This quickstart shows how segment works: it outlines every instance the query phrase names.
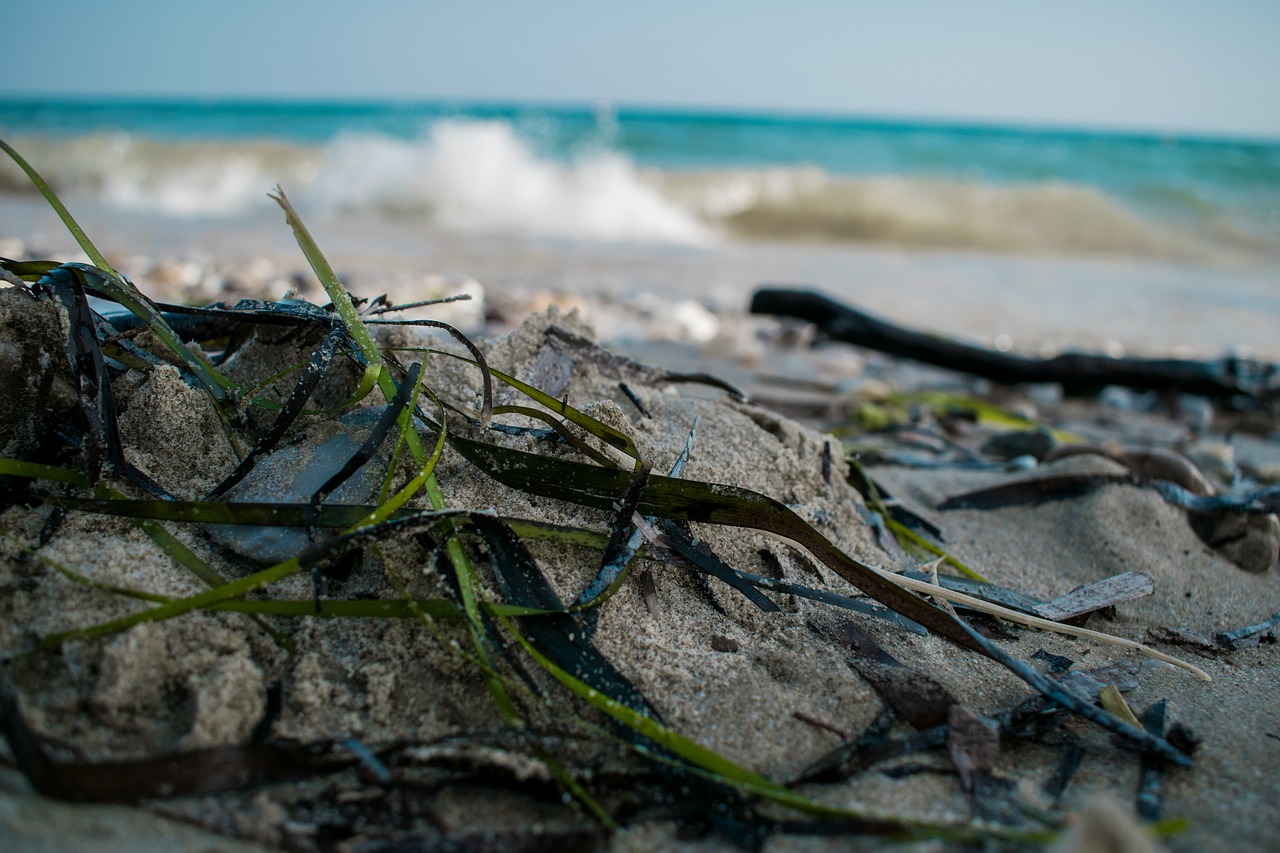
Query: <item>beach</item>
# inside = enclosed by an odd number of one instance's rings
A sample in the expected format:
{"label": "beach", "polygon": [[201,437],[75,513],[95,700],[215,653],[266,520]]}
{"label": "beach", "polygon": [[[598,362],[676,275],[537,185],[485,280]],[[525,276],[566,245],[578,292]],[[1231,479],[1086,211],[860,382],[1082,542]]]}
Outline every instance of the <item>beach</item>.
{"label": "beach", "polygon": [[[752,236],[750,219],[696,217],[672,201],[706,176],[687,160],[653,197],[656,165],[626,161],[592,184],[575,162],[558,195],[637,174],[605,214],[547,216],[561,223],[616,223],[600,233],[536,231],[519,218],[474,227],[460,202],[451,219],[379,212],[301,188],[297,206],[348,290],[368,300],[386,293],[393,304],[467,293],[471,301],[416,308],[409,316],[447,320],[475,338],[492,368],[535,386],[627,436],[653,473],[747,489],[776,500],[835,549],[695,518],[689,532],[734,570],[865,602],[843,557],[895,573],[931,564],[878,529],[845,457],[861,454],[874,481],[940,530],[944,551],[991,582],[1045,603],[1126,571],[1148,575],[1152,591],[1090,616],[1087,627],[1153,646],[1200,667],[1213,681],[1129,650],[987,620],[992,643],[1023,662],[1040,651],[1118,682],[1137,716],[1167,699],[1161,734],[1178,722],[1195,734],[1194,768],[1175,768],[1122,747],[1098,724],[1059,717],[1006,734],[965,791],[963,747],[910,753],[830,783],[795,787],[807,800],[870,823],[904,816],[922,827],[1003,832],[1091,828],[1123,850],[1267,849],[1280,818],[1268,769],[1280,749],[1274,625],[1234,645],[1215,639],[1280,612],[1271,528],[1226,538],[1260,543],[1272,558],[1243,567],[1229,543],[1198,534],[1184,511],[1128,476],[1115,447],[1185,453],[1220,492],[1273,485],[1280,470],[1274,403],[1241,412],[1219,402],[1113,389],[1076,400],[1053,385],[1011,388],[825,341],[800,323],[748,313],[750,293],[763,283],[810,287],[895,322],[998,350],[1046,357],[1073,348],[1118,356],[1279,358],[1280,295],[1268,222],[1224,240],[1125,207],[1132,231],[1040,246],[1049,229],[994,246],[1007,186],[963,203],[999,209],[967,242],[916,226],[835,239],[821,232]],[[514,743],[482,675],[457,651],[472,642],[459,622],[260,616],[297,645],[291,654],[245,614],[198,610],[19,659],[44,636],[139,612],[144,605],[58,575],[57,565],[97,582],[179,599],[206,590],[132,520],[72,511],[41,541],[53,510],[36,499],[7,508],[0,647],[26,719],[60,763],[88,765],[262,744],[353,744],[341,769],[264,786],[145,798],[142,807],[43,805],[9,765],[0,796],[0,827],[23,848],[93,846],[106,825],[121,849],[242,843],[284,849],[389,849],[396,844],[456,844],[465,849],[714,849],[762,842],[766,850],[879,849],[878,836],[777,829],[805,816],[756,799],[768,831],[735,837],[733,821],[697,812],[663,797],[661,775],[619,746],[599,708],[568,696],[530,661],[498,664],[527,729],[538,734]],[[948,639],[789,592],[767,592],[773,611],[650,540],[628,580],[599,609],[593,646],[672,730],[775,783],[792,781],[846,736],[856,742],[894,704],[838,640],[841,621],[853,621],[877,647],[951,697],[944,705],[992,720],[1036,692],[1004,666]],[[87,189],[92,181],[68,188],[68,204],[111,261],[153,299],[192,304],[242,298],[327,300],[264,186],[231,213],[166,211]],[[159,364],[114,378],[125,458],[183,502],[204,499],[238,464],[216,415],[180,365]],[[483,518],[537,519],[608,535],[618,511],[508,488],[453,446],[435,470],[444,503],[477,514],[483,554],[500,548]],[[350,601],[452,596],[441,557],[417,539],[392,537],[362,550],[325,584],[327,598]],[[0,256],[85,260],[43,201],[8,185],[0,207]],[[985,442],[1015,427],[971,407],[891,395],[935,391],[986,404],[1097,452],[1006,467]],[[257,328],[220,367],[245,388],[311,357],[319,340]],[[1098,477],[1084,493],[987,509],[940,510],[948,497],[1016,479]],[[599,568],[600,548],[531,539],[526,546],[561,602],[574,600]],[[461,361],[431,357],[426,376],[463,436],[481,397],[477,370]],[[7,339],[58,354],[56,311],[19,293],[4,291]],[[263,568],[202,524],[165,523],[190,552],[231,580]],[[328,414],[303,417],[261,464],[299,465],[345,427]],[[596,458],[525,432],[486,436],[493,445],[590,465],[618,458],[608,444],[588,439]],[[556,787],[549,751],[630,827],[612,835]],[[1189,821],[1157,841],[1132,826],[1136,796],[1158,775],[1158,814]],[[341,408],[360,377],[345,361],[319,386],[317,408]],[[304,571],[252,592],[257,599],[309,601],[315,588]],[[405,328],[373,327],[382,347],[448,343]],[[671,377],[667,371],[712,373],[741,387],[749,397]],[[9,454],[33,452],[23,414],[8,415]],[[412,459],[377,457],[396,489],[415,475]],[[496,418],[515,429],[547,426],[514,409]],[[477,589],[494,601],[511,591],[487,573]],[[1082,763],[1054,790],[1066,754],[1079,749]],[[283,404],[293,380],[284,378],[262,392]],[[1100,816],[1099,799],[1120,805],[1121,817]],[[901,711],[888,737],[911,736]],[[954,841],[916,840],[919,849],[948,849]],[[297,151],[278,161],[298,173]]]}

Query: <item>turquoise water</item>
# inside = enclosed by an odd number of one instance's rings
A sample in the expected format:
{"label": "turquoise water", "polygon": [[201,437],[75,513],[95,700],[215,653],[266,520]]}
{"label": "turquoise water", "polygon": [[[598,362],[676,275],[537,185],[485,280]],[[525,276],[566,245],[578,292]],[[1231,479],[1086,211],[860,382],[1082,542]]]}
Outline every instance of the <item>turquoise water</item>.
{"label": "turquoise water", "polygon": [[[1129,135],[1051,129],[963,126],[816,116],[615,108],[606,104],[567,106],[455,104],[151,101],[0,101],[0,127],[61,189],[128,210],[231,217],[260,202],[264,190],[279,181],[309,204],[388,217],[416,217],[443,231],[529,234],[573,239],[704,244],[718,240],[813,240],[1043,253],[1113,254],[1191,260],[1280,255],[1280,142]],[[0,191],[27,192],[26,179],[10,168],[0,171]]]}

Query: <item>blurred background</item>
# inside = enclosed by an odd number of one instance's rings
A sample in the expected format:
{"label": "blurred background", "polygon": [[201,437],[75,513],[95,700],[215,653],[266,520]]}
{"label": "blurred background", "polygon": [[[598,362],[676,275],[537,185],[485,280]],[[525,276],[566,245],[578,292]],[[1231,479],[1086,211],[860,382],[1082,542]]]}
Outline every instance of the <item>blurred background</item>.
{"label": "blurred background", "polygon": [[[1267,2],[1086,2],[1064,5],[982,2],[651,3],[625,7],[579,2],[435,4],[369,0],[355,8],[327,1],[204,4],[50,0],[8,9],[7,28],[35,43],[0,76],[0,133],[50,179],[98,242],[132,258],[131,272],[198,302],[232,291],[277,290],[301,261],[266,191],[283,184],[336,264],[371,286],[416,299],[425,288],[470,288],[494,305],[516,294],[592,307],[605,337],[658,334],[712,339],[720,323],[634,327],[602,305],[624,301],[653,315],[675,300],[691,300],[711,318],[742,311],[752,287],[766,280],[809,284],[902,321],[976,338],[1044,348],[1073,343],[1154,350],[1237,349],[1273,354],[1280,304],[1280,6]],[[75,248],[19,170],[0,164],[0,254],[72,254]]]}

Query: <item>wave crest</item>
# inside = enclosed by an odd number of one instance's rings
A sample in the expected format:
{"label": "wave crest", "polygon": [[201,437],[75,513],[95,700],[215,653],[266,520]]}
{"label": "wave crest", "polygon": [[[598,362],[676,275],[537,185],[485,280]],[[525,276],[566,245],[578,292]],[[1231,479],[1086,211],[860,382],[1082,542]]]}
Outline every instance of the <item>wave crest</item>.
{"label": "wave crest", "polygon": [[[908,177],[837,178],[813,168],[716,175],[685,176],[670,181],[672,195],[697,205],[706,217],[742,237],[880,243],[918,247],[972,248],[995,251],[1081,253],[1204,259],[1216,253],[1208,244],[1172,228],[1148,221],[1107,195],[1091,187],[1061,182],[1009,186]],[[1262,248],[1259,242],[1218,222],[1219,239],[1231,234],[1236,244]]]}
{"label": "wave crest", "polygon": [[590,152],[566,164],[538,157],[505,121],[449,121],[437,123],[421,140],[403,141],[375,135],[345,135],[325,147],[323,168],[312,192],[321,203],[354,210],[371,205],[390,213],[425,213],[441,228],[474,232],[502,232],[595,240],[703,243],[711,238],[712,230],[645,180],[630,159],[609,151]]}

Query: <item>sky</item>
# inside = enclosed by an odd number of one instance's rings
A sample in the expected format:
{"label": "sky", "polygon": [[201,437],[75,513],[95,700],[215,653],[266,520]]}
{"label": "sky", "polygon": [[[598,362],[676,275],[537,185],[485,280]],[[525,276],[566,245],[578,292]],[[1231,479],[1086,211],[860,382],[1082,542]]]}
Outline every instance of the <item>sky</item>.
{"label": "sky", "polygon": [[452,0],[444,3],[403,0],[221,0],[4,0],[7,33],[39,36],[40,51],[7,56],[0,78],[0,96],[33,96],[378,99],[435,99],[571,103],[605,99],[619,105],[801,112],[1005,124],[1280,138],[1280,3],[1273,0],[1074,0],[1070,2],[959,0],[724,2],[649,0],[623,4],[586,0]]}

